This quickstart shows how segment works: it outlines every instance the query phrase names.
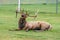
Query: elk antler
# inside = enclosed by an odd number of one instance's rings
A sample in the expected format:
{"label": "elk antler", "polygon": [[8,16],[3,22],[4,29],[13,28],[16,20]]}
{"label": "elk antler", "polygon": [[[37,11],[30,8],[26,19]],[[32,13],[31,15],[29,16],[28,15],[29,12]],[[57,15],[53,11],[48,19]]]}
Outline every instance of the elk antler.
{"label": "elk antler", "polygon": [[39,11],[38,9],[34,16],[30,16],[27,12],[26,10],[26,14],[30,17],[34,17],[34,20],[36,18]]}
{"label": "elk antler", "polygon": [[38,9],[37,12],[35,13],[36,17],[39,11]]}
{"label": "elk antler", "polygon": [[17,19],[17,14],[20,12],[18,11],[20,10],[16,9],[16,17]]}

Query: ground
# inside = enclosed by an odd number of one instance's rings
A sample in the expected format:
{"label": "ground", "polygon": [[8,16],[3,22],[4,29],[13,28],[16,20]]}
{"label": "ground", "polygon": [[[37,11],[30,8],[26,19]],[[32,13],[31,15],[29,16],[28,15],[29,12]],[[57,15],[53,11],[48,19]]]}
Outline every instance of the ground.
{"label": "ground", "polygon": [[[20,14],[18,14],[18,17],[16,18],[16,16],[15,16],[15,9],[16,9],[17,5],[2,5],[0,6],[0,40],[60,40],[60,12],[59,11],[60,11],[60,7],[59,8],[58,14],[55,13],[55,5],[48,5],[46,6],[46,5],[21,5],[21,8],[28,11],[31,15],[34,15],[35,12],[37,11],[35,9],[38,8],[40,11],[39,10],[38,17],[35,20],[33,18],[29,17],[27,18],[27,21],[46,21],[53,25],[52,26],[53,27],[52,30],[49,31],[44,31],[44,32],[34,32],[34,31],[29,31],[29,32],[27,32],[23,30],[22,31],[9,31],[9,29],[15,29],[18,28],[18,21],[20,16]],[[59,6],[60,6],[60,5]]]}

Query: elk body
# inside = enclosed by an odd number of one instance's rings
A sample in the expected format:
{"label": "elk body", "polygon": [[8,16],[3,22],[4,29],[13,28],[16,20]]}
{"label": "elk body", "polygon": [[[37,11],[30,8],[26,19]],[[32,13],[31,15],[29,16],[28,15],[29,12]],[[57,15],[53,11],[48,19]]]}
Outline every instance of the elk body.
{"label": "elk body", "polygon": [[24,28],[23,29],[27,31],[32,30],[39,30],[43,31],[50,30],[52,28],[50,24],[46,22],[42,21],[36,21],[34,22],[27,22]]}

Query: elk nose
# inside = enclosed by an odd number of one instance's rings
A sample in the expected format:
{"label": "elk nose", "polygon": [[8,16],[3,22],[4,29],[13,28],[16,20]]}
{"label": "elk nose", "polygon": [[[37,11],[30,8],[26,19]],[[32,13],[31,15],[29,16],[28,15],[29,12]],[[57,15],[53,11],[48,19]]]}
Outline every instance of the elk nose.
{"label": "elk nose", "polygon": [[21,16],[24,17],[24,15]]}

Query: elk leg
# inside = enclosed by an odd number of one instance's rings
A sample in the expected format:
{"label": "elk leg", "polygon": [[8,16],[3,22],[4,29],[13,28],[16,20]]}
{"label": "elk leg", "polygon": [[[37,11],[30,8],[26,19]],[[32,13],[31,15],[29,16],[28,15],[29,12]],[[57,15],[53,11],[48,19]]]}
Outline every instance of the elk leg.
{"label": "elk leg", "polygon": [[17,29],[15,29],[15,31],[19,31],[23,29],[19,28]]}
{"label": "elk leg", "polygon": [[26,32],[30,31],[29,30],[28,26],[26,29]]}
{"label": "elk leg", "polygon": [[19,28],[17,29],[9,29],[9,31],[20,31],[22,29]]}

